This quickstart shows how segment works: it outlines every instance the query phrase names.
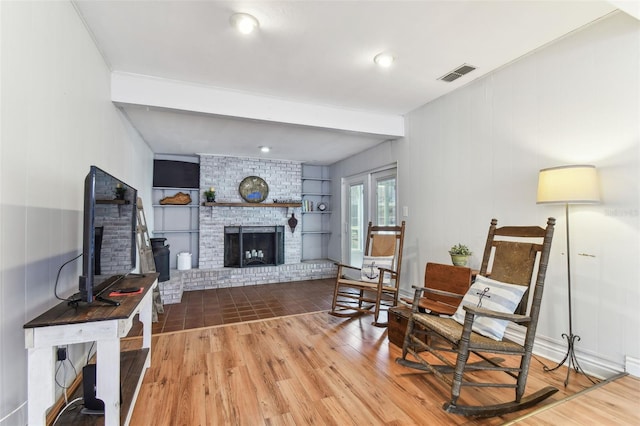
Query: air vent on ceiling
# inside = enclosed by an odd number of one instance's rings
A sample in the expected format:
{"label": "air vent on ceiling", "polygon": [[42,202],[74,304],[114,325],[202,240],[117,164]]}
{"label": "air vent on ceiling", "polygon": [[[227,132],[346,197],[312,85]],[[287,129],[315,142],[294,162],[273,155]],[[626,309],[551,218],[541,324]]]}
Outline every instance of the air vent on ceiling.
{"label": "air vent on ceiling", "polygon": [[477,68],[473,66],[468,64],[463,64],[463,65],[439,78],[437,79],[447,82],[451,82],[476,69]]}

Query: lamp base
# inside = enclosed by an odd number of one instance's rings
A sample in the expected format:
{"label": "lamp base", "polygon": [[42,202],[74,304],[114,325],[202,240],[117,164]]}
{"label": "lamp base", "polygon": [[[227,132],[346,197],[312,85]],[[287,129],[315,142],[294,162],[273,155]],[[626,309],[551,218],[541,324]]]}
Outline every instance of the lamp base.
{"label": "lamp base", "polygon": [[591,377],[587,375],[579,364],[574,350],[575,342],[582,340],[579,336],[572,333],[569,335],[563,332],[562,337],[567,339],[568,347],[567,352],[562,360],[554,367],[550,368],[543,364],[543,369],[545,372],[549,372],[557,370],[560,367],[568,360],[567,371],[567,375],[564,382],[565,387],[569,384],[569,379],[572,363],[574,369],[576,373],[580,373],[587,377],[592,384],[597,384]]}

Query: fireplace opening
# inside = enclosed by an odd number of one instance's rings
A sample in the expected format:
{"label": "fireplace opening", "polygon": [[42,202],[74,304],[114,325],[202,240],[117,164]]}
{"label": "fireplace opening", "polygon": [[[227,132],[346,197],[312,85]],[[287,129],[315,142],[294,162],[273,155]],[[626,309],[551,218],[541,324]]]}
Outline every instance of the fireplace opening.
{"label": "fireplace opening", "polygon": [[241,268],[246,267],[269,266],[284,264],[284,226],[226,226],[224,229],[224,267],[237,267]]}

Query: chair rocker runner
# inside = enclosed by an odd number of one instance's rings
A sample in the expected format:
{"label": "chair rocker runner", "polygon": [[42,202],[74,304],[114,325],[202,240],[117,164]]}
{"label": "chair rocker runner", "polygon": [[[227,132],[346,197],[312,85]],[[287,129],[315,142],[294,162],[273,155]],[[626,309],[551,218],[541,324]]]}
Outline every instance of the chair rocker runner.
{"label": "chair rocker runner", "polygon": [[[414,286],[415,292],[411,315],[409,319],[403,345],[402,357],[396,360],[399,364],[432,373],[451,387],[451,400],[443,405],[444,410],[451,413],[481,417],[496,416],[530,407],[554,394],[558,389],[549,386],[529,395],[524,395],[537,325],[555,222],[555,218],[549,218],[546,228],[535,226],[506,226],[498,228],[496,218],[491,222],[479,274],[452,318],[418,312],[418,305],[424,288]],[[459,401],[462,387],[494,387],[515,389],[515,398],[511,401],[490,405],[482,405],[492,395],[475,393],[463,396],[480,402],[476,405],[467,405]],[[504,338],[504,329],[509,321],[525,328],[523,345]],[[521,358],[518,366],[507,365],[494,355],[515,355]],[[506,381],[486,383],[501,376],[493,372],[504,372]],[[455,354],[455,363],[452,356],[446,357],[447,352]],[[409,354],[416,361],[408,359]],[[535,270],[537,274],[533,280]]]}
{"label": "chair rocker runner", "polygon": [[379,317],[382,304],[388,308],[398,305],[398,291],[402,262],[402,256],[405,225],[404,220],[400,226],[374,226],[369,221],[364,255],[363,268],[358,268],[350,265],[338,264],[337,277],[330,314],[339,317],[350,317],[370,312],[373,307],[374,317],[373,325],[381,327],[387,326],[389,322],[380,322]]}

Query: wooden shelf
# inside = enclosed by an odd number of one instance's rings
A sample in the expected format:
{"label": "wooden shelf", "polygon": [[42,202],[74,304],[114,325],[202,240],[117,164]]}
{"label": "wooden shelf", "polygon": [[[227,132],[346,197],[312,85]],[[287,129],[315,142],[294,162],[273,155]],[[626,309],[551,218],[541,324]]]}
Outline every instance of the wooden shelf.
{"label": "wooden shelf", "polygon": [[196,208],[200,207],[199,205],[195,204],[154,204],[153,207],[163,208],[167,207],[172,208]]}
{"label": "wooden shelf", "polygon": [[179,233],[199,233],[199,229],[192,229],[178,230],[168,229],[166,230],[153,230],[153,234],[160,234]]}
{"label": "wooden shelf", "polygon": [[253,203],[231,202],[205,202],[201,205],[209,207],[247,207],[270,208],[278,208],[301,207],[303,203]]}
{"label": "wooden shelf", "polygon": [[131,203],[127,200],[118,200],[114,199],[108,200],[109,199],[105,200],[96,200],[96,204],[109,204],[122,205],[129,204]]}

